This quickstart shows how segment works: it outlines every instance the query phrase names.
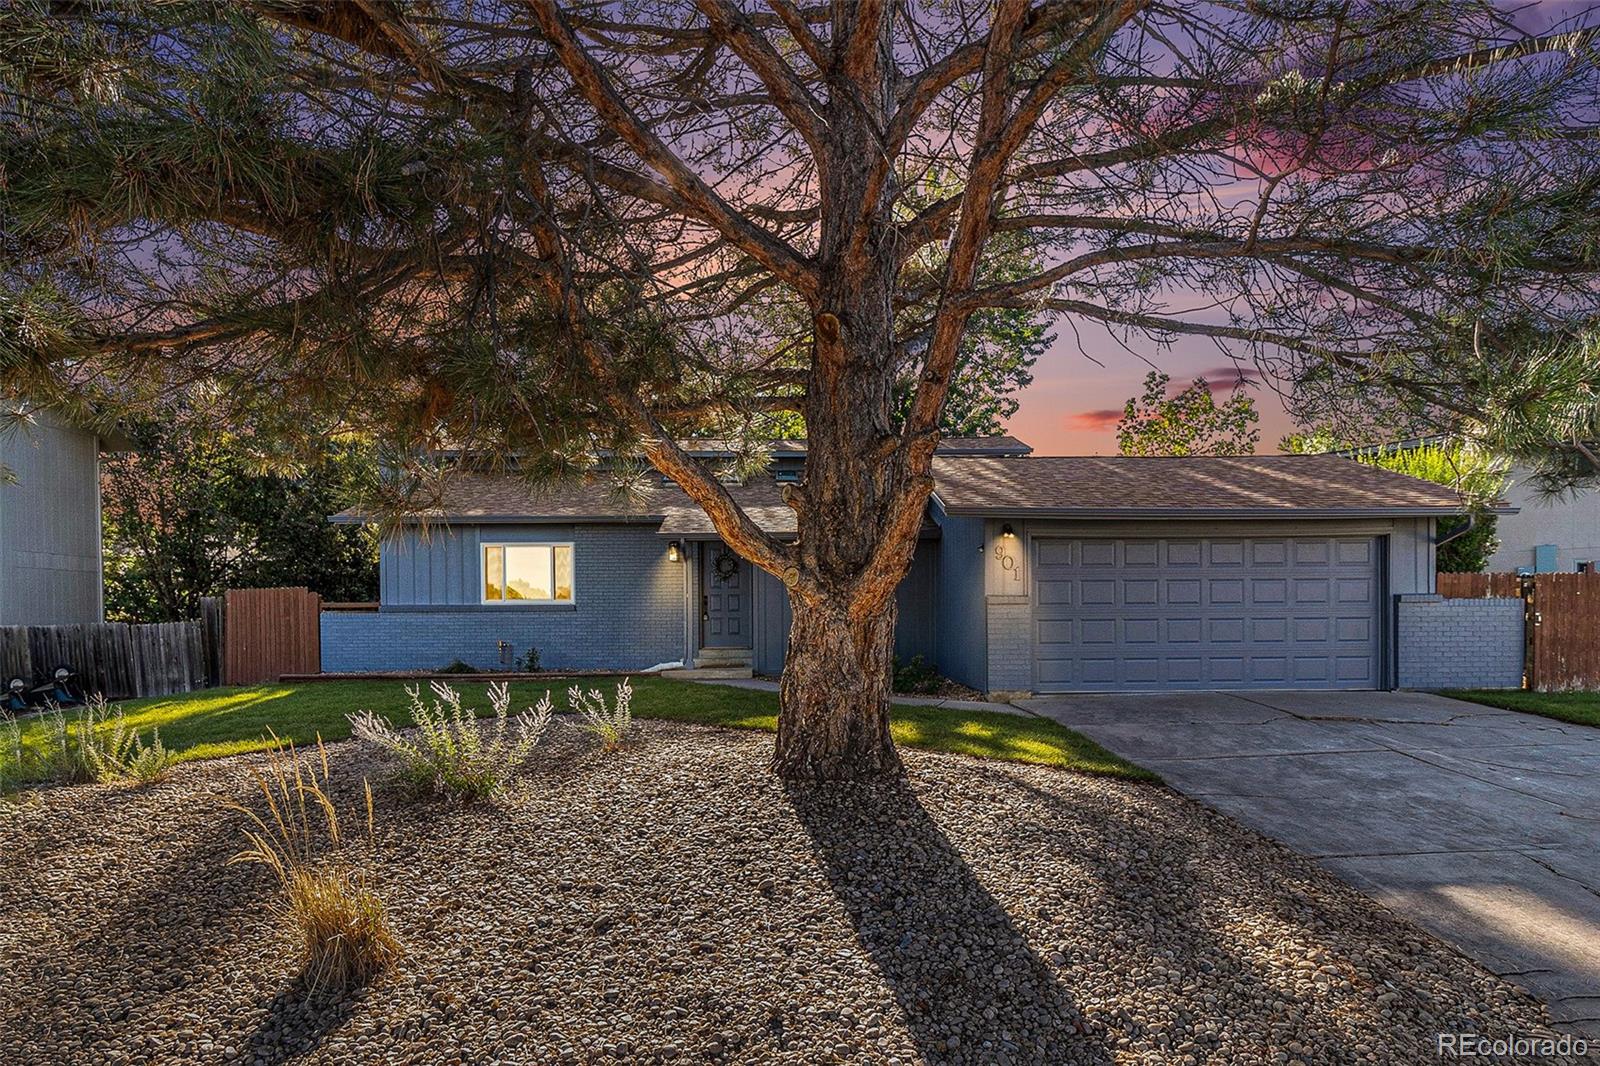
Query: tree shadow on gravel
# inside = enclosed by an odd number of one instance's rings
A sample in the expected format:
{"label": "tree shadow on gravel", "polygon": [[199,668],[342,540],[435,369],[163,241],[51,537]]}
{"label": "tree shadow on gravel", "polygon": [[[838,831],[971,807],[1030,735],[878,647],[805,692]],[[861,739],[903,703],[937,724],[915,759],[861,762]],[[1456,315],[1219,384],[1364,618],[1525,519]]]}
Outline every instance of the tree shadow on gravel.
{"label": "tree shadow on gravel", "polygon": [[847,911],[861,943],[891,987],[922,1058],[935,1063],[985,1063],[1030,1062],[1108,1064],[1113,1060],[1105,1046],[1082,1026],[1080,1012],[1045,962],[1035,954],[1000,903],[987,891],[902,779],[884,782],[788,786],[788,796],[834,892]]}
{"label": "tree shadow on gravel", "polygon": [[346,1022],[355,1011],[358,1001],[352,993],[335,997],[312,993],[301,980],[297,980],[274,997],[256,1029],[245,1037],[244,1049],[255,1066],[275,1066],[315,1051],[326,1037]]}

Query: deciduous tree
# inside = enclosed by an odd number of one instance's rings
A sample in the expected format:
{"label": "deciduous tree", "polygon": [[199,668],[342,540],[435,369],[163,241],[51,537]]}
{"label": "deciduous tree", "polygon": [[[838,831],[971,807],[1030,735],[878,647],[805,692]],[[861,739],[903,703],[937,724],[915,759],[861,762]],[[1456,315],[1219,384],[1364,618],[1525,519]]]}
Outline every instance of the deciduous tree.
{"label": "deciduous tree", "polygon": [[1117,428],[1119,451],[1126,456],[1252,455],[1259,440],[1258,412],[1241,379],[1223,403],[1218,405],[1208,382],[1202,376],[1174,394],[1170,388],[1170,375],[1153,370],[1145,377],[1143,397],[1129,398]]}
{"label": "deciduous tree", "polygon": [[200,599],[236,587],[306,586],[330,601],[372,601],[377,596],[377,549],[370,532],[358,526],[329,524],[328,516],[355,503],[374,474],[371,451],[353,443],[328,443],[311,460],[284,467],[225,432],[184,417],[123,427],[138,449],[107,457],[102,468],[106,614],[113,620],[144,622],[171,621],[197,617]]}

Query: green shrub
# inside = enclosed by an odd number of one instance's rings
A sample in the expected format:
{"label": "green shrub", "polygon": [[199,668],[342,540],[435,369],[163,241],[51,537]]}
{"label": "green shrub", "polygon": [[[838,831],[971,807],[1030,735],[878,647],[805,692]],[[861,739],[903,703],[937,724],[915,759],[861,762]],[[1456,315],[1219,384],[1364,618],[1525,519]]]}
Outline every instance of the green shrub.
{"label": "green shrub", "polygon": [[631,709],[632,687],[627,678],[617,685],[614,703],[609,707],[600,689],[592,689],[585,693],[576,685],[568,689],[569,708],[580,717],[576,726],[594,735],[599,739],[603,751],[612,752],[622,747],[633,728]]}
{"label": "green shrub", "polygon": [[120,707],[110,708],[102,697],[95,696],[80,711],[76,736],[76,756],[82,767],[76,778],[106,782],[120,780],[150,783],[165,777],[176,757],[162,746],[158,730],[153,730],[151,743],[146,746],[139,731],[128,725]]}
{"label": "green shrub", "polygon": [[521,671],[531,673],[539,672],[541,668],[541,659],[539,649],[535,646],[530,646],[526,652],[517,662],[517,666]]}
{"label": "green shrub", "polygon": [[938,691],[942,680],[935,667],[927,663],[921,654],[912,657],[909,662],[902,662],[897,656],[894,661],[893,674],[893,690],[898,693],[907,694],[930,694]]}
{"label": "green shrub", "polygon": [[95,716],[94,708],[86,705],[80,712],[76,723],[69,723],[65,714],[59,707],[52,708],[42,717],[46,728],[44,744],[32,754],[30,773],[32,783],[78,784],[96,782],[95,759],[85,752],[81,739],[86,726],[92,727]]}
{"label": "green shrub", "polygon": [[1451,488],[1462,497],[1464,509],[1453,529],[1441,522],[1440,536],[1447,536],[1459,529],[1475,514],[1477,518],[1471,527],[1438,548],[1436,566],[1440,572],[1482,572],[1498,548],[1497,517],[1486,510],[1496,502],[1507,487],[1507,464],[1502,460],[1464,444],[1426,444],[1407,448],[1378,448],[1356,453],[1357,461]]}
{"label": "green shrub", "polygon": [[494,713],[492,720],[481,724],[473,711],[464,707],[459,692],[437,680],[430,685],[435,698],[430,706],[422,700],[419,686],[405,686],[416,731],[410,735],[397,730],[390,721],[366,709],[348,717],[355,737],[375,745],[400,760],[402,776],[417,785],[462,799],[483,799],[498,793],[529,758],[548,726],[553,708],[548,692],[538,705],[514,717],[509,714],[510,694],[506,683],[491,684],[487,690]]}
{"label": "green shrub", "polygon": [[0,791],[10,791],[28,784],[75,784],[126,781],[145,784],[164,779],[177,757],[163,746],[158,730],[153,730],[148,745],[141,733],[127,722],[122,709],[96,696],[82,706],[70,720],[60,707],[52,707],[43,718],[46,725],[44,742],[36,749],[22,745],[19,725],[11,720],[0,732]]}
{"label": "green shrub", "polygon": [[443,674],[477,674],[483,671],[457,658],[436,671]]}

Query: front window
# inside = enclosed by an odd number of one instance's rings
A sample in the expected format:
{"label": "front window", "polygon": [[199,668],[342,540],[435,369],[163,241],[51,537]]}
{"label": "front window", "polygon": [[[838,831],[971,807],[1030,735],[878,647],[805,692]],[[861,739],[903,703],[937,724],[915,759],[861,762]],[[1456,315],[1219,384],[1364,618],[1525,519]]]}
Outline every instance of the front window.
{"label": "front window", "polygon": [[566,544],[491,544],[483,546],[483,603],[564,603],[573,601],[573,545]]}

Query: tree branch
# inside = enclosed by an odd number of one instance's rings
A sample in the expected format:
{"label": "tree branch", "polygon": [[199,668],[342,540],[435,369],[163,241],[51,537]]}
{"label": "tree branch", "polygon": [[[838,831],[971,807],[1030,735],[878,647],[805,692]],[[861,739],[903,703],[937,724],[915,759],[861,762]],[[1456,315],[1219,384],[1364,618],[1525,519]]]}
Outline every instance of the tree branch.
{"label": "tree branch", "polygon": [[647,127],[619,96],[602,69],[577,40],[553,0],[526,0],[561,62],[581,94],[593,106],[603,122],[621,137],[644,163],[662,175],[692,213],[764,265],[807,299],[814,299],[819,289],[814,267],[785,242],[738,214]]}
{"label": "tree branch", "polygon": [[818,104],[796,73],[730,0],[696,0],[718,38],[727,44],[761,79],[772,95],[773,103],[803,137],[820,167],[826,164],[825,146],[818,129]]}

